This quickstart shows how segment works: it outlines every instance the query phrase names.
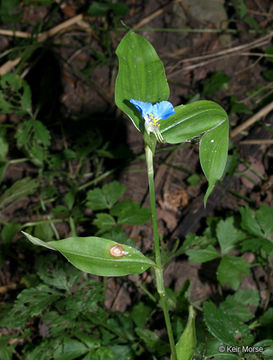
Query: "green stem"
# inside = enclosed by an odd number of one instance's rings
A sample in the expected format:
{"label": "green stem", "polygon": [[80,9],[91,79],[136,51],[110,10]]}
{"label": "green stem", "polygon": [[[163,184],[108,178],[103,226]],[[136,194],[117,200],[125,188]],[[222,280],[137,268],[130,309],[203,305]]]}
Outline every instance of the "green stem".
{"label": "green stem", "polygon": [[92,185],[96,184],[100,181],[104,179],[110,175],[115,171],[115,169],[111,169],[113,170],[110,170],[106,172],[94,179],[84,184],[79,187],[78,188],[79,191],[83,190]]}
{"label": "green stem", "polygon": [[[59,240],[60,239],[59,234],[55,226],[53,221],[52,220],[50,215],[47,215],[47,217],[49,221],[49,223],[54,233],[57,240]],[[46,212],[46,207],[42,198],[40,198],[40,200],[41,206],[43,211]]]}
{"label": "green stem", "polygon": [[156,285],[160,298],[161,304],[163,311],[167,330],[168,334],[172,357],[172,360],[177,360],[175,345],[171,323],[167,305],[165,289],[163,275],[163,271],[161,259],[160,246],[157,221],[154,183],[153,155],[153,154],[150,148],[146,144],[145,149],[147,167],[149,187],[150,199],[152,218],[153,232],[154,242],[155,258],[156,266],[155,270],[156,280]]}
{"label": "green stem", "polygon": [[155,303],[157,303],[157,300],[155,296],[153,296],[153,295],[146,287],[142,282],[136,279],[132,280],[136,285],[137,286],[144,292],[145,292],[148,297]]}
{"label": "green stem", "polygon": [[15,164],[25,162],[29,160],[28,158],[18,158],[20,159],[16,159],[10,160],[7,162],[10,164]]}
{"label": "green stem", "polygon": [[76,227],[74,220],[72,216],[70,216],[69,221],[71,233],[71,236],[75,237],[77,236]]}

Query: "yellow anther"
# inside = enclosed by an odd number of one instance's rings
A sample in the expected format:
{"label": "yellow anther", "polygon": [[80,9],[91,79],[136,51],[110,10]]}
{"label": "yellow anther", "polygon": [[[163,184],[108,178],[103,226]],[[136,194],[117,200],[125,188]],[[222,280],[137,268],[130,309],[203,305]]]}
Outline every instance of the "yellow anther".
{"label": "yellow anther", "polygon": [[149,117],[155,126],[159,127],[160,125],[159,123],[158,125],[158,120],[160,119],[156,119],[153,114],[149,114]]}

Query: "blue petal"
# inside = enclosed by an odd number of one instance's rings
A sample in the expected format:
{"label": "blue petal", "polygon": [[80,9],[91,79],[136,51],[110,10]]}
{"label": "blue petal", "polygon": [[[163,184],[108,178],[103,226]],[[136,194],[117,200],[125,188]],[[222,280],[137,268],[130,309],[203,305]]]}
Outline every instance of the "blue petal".
{"label": "blue petal", "polygon": [[149,114],[152,113],[153,107],[152,103],[139,101],[138,100],[130,99],[130,103],[134,105],[141,114],[143,118],[144,117]]}
{"label": "blue petal", "polygon": [[152,114],[158,119],[165,119],[174,114],[175,113],[173,105],[170,102],[166,101],[161,101],[163,102],[156,103],[153,107],[153,109]]}

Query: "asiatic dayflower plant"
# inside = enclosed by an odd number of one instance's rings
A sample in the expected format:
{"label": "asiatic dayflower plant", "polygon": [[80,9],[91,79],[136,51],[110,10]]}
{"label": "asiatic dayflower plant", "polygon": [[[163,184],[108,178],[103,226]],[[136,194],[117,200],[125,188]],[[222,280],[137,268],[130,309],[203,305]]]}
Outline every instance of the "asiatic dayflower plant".
{"label": "asiatic dayflower plant", "polygon": [[173,105],[168,101],[164,101],[158,102],[154,105],[149,102],[145,102],[133,99],[130,99],[130,103],[134,105],[141,114],[145,121],[145,128],[148,134],[153,133],[156,137],[159,142],[164,142],[162,135],[159,128],[160,127],[159,120],[166,119],[170,116],[174,114],[175,112]]}
{"label": "asiatic dayflower plant", "polygon": [[[170,344],[171,360],[179,360],[192,359],[195,350],[196,342],[194,319],[195,315],[194,310],[190,309],[188,322],[176,346],[173,333],[163,275],[164,270],[161,253],[161,245],[157,221],[153,158],[155,151],[156,144],[155,140],[172,144],[179,144],[200,135],[202,136],[199,147],[201,165],[209,184],[204,200],[205,203],[215,184],[222,177],[227,159],[228,147],[228,135],[229,127],[227,114],[221,106],[211,101],[204,100],[184,105],[179,105],[174,109],[171,103],[167,101],[169,97],[169,89],[163,65],[151,44],[145,39],[139,35],[129,31],[122,40],[117,49],[117,53],[119,60],[119,72],[116,80],[115,99],[117,106],[130,118],[137,129],[142,133],[144,141],[150,197],[154,244],[154,261],[135,248],[108,239],[95,236],[83,237],[73,236],[67,239],[45,242],[29,234],[23,233],[33,244],[60,251],[74,266],[83,271],[99,276],[122,276],[130,274],[140,274],[152,267],[154,271],[156,288],[160,298],[160,306],[163,311]],[[135,108],[139,111],[144,121],[145,132],[142,126],[143,122]],[[147,100],[152,102],[141,101],[137,99]]]}

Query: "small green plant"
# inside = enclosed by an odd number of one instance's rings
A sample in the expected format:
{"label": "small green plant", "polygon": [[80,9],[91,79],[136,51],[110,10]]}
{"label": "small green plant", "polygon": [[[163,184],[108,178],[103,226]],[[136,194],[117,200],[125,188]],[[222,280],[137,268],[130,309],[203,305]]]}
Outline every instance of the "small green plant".
{"label": "small green plant", "polygon": [[[219,285],[220,303],[219,308],[211,301],[205,301],[203,305],[204,320],[209,333],[207,343],[204,347],[204,337],[203,333],[196,353],[197,359],[210,358],[219,358],[222,351],[228,359],[245,359],[247,353],[247,359],[272,359],[273,349],[272,334],[270,330],[273,322],[273,308],[269,307],[270,299],[270,274],[272,270],[273,246],[272,238],[273,228],[272,224],[273,208],[263,205],[254,213],[248,206],[240,208],[240,217],[230,216],[224,220],[220,218],[207,218],[208,226],[202,235],[188,234],[182,247],[177,250],[174,256],[186,254],[192,262],[203,264],[213,262],[217,264],[215,275]],[[239,288],[243,275],[248,275],[251,269],[260,267],[266,271],[267,295],[261,307],[259,290]],[[256,261],[252,263],[248,262],[243,256],[248,251],[252,252],[255,256]],[[226,286],[234,290],[234,294],[223,296],[223,290]],[[261,315],[255,318],[254,311]],[[234,347],[233,351],[229,351],[229,347]]]}
{"label": "small green plant", "polygon": [[115,204],[124,190],[121,185],[114,183],[107,185],[101,189],[95,189],[87,194],[87,205],[94,210],[102,210],[109,209],[110,213],[97,213],[94,223],[99,229],[98,235],[103,234],[103,237],[96,236],[82,237],[73,236],[63,240],[46,242],[25,232],[23,233],[32,243],[52,250],[61,252],[74,266],[85,272],[102,276],[121,276],[129,274],[140,274],[150,268],[154,270],[156,287],[160,300],[159,305],[163,311],[168,334],[172,360],[191,359],[194,353],[196,343],[194,326],[195,312],[190,306],[189,320],[182,335],[178,335],[178,341],[176,347],[168,307],[168,303],[163,278],[163,269],[156,214],[156,204],[155,200],[153,158],[157,142],[175,144],[184,142],[198,136],[202,135],[200,143],[200,157],[201,165],[209,184],[204,200],[205,204],[217,181],[221,178],[226,164],[228,145],[228,133],[229,127],[227,114],[219,105],[210,101],[199,101],[191,104],[174,107],[168,102],[169,94],[169,89],[163,65],[151,44],[142,37],[129,30],[117,48],[117,55],[119,59],[119,72],[116,80],[115,97],[117,106],[131,119],[137,130],[142,133],[144,141],[149,185],[154,244],[154,258],[147,257],[134,247],[105,238],[105,229],[119,226],[127,223],[132,224],[138,223],[139,219],[147,218],[147,212],[130,201]]}

